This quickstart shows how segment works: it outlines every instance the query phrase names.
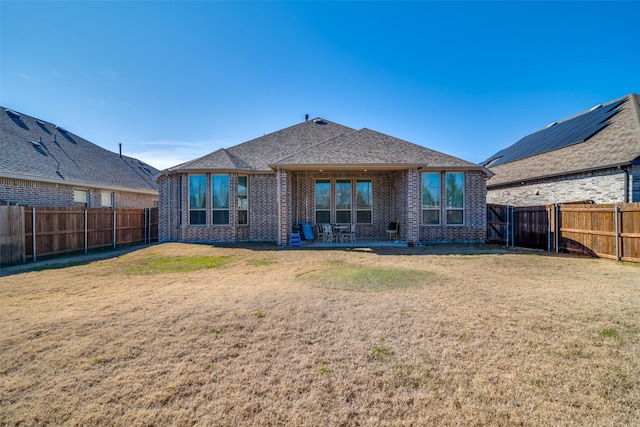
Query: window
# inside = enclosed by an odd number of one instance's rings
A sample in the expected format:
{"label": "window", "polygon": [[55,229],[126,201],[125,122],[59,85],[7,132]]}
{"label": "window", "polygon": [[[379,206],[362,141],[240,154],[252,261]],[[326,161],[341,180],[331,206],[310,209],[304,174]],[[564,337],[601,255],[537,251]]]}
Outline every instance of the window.
{"label": "window", "polygon": [[112,192],[102,192],[101,195],[101,206],[104,207],[113,207],[113,203],[114,193]]}
{"label": "window", "polygon": [[241,175],[238,176],[237,195],[238,199],[237,203],[238,215],[238,225],[248,225],[248,176]]}
{"label": "window", "polygon": [[422,225],[438,225],[440,224],[441,174],[439,173],[422,173]]}
{"label": "window", "polygon": [[372,184],[371,180],[356,180],[356,222],[359,224],[372,224]]}
{"label": "window", "polygon": [[206,175],[189,175],[189,225],[206,225]]}
{"label": "window", "polygon": [[74,189],[74,204],[75,206],[86,207],[88,206],[88,190],[78,190]]}
{"label": "window", "polygon": [[213,225],[229,225],[229,175],[224,175],[212,175],[211,179],[212,181],[212,194],[213,216]]}
{"label": "window", "polygon": [[352,186],[351,180],[336,180],[335,189],[336,223],[344,223],[351,224]]}
{"label": "window", "polygon": [[316,220],[317,223],[330,223],[331,221],[330,217],[331,211],[331,184],[330,180],[317,180],[315,186],[315,198]]}
{"label": "window", "polygon": [[446,173],[446,220],[448,225],[460,225],[464,224],[464,173]]}

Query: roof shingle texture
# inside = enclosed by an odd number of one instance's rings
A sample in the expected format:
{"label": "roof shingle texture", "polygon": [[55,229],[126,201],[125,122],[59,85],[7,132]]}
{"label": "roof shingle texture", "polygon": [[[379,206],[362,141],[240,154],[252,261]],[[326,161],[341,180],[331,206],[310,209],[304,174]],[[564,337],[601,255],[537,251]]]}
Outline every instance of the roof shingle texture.
{"label": "roof shingle texture", "polygon": [[57,127],[53,124],[22,114],[8,113],[6,108],[0,109],[0,173],[22,175],[63,183],[68,182],[105,187],[113,187],[144,191],[158,190],[153,177],[158,171],[150,165],[133,158],[119,155],[102,148],[78,136]]}
{"label": "roof shingle texture", "polygon": [[558,176],[620,165],[629,163],[640,158],[640,95],[631,94],[604,105],[610,104],[624,98],[629,98],[619,106],[620,112],[613,116],[606,127],[585,141],[562,148],[493,167],[487,166],[495,175],[486,183],[488,187],[508,184],[554,176]]}
{"label": "roof shingle texture", "polygon": [[169,171],[240,170],[262,172],[273,172],[273,167],[281,166],[328,165],[409,165],[422,165],[446,167],[480,168],[476,164],[368,129],[357,130],[321,119],[313,119],[229,148],[215,151],[202,157],[169,169]]}

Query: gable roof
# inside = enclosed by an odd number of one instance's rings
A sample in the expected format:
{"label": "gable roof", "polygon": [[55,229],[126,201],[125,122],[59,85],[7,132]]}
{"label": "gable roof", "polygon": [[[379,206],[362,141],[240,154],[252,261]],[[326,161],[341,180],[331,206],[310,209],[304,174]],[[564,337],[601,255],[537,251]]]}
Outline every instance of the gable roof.
{"label": "gable roof", "polygon": [[13,178],[98,188],[156,194],[157,187],[153,177],[158,171],[151,166],[136,159],[111,152],[96,145],[58,126],[12,110],[1,107],[0,113],[0,176]]}
{"label": "gable roof", "polygon": [[216,170],[236,170],[250,172],[274,172],[268,165],[285,156],[346,132],[354,132],[351,128],[316,118],[248,141],[226,149],[218,150],[194,160],[169,168],[164,172],[177,172],[182,171],[186,172]]}
{"label": "gable roof", "polygon": [[290,169],[303,169],[311,167],[321,167],[325,170],[336,169],[362,168],[377,169],[423,167],[478,169],[478,165],[378,132],[365,128],[358,131],[340,135],[285,157],[272,164],[273,168],[280,166]]}
{"label": "gable roof", "polygon": [[627,165],[640,160],[640,95],[630,94],[584,112],[547,127],[523,138],[511,146],[491,156],[483,163],[495,174],[487,183],[487,187],[517,183],[524,181]]}
{"label": "gable roof", "polygon": [[163,173],[226,170],[273,173],[278,167],[300,170],[314,168],[326,170],[335,169],[393,169],[414,167],[462,169],[482,169],[487,175],[491,174],[486,168],[403,140],[368,129],[357,130],[319,118],[316,118],[226,149],[218,150],[199,158],[168,169]]}

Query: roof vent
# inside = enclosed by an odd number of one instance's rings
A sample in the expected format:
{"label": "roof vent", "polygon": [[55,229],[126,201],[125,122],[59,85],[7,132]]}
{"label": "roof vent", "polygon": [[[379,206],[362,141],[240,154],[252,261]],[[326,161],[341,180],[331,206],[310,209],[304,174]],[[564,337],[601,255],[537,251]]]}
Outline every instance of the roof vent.
{"label": "roof vent", "polygon": [[63,133],[67,133],[68,131],[64,128],[60,126],[57,126],[56,124],[56,129],[61,132]]}
{"label": "roof vent", "polygon": [[556,122],[555,121],[551,123],[546,126],[546,128],[549,128],[556,125],[558,123]]}
{"label": "roof vent", "polygon": [[590,112],[595,110],[603,106],[601,105],[603,104],[598,104],[594,106],[589,110]]}
{"label": "roof vent", "polygon": [[9,109],[5,109],[6,113],[10,116],[17,119],[20,119],[20,114],[14,111]]}
{"label": "roof vent", "polygon": [[315,120],[314,118],[314,123],[322,125],[327,124],[327,122],[320,118],[316,118]]}
{"label": "roof vent", "polygon": [[36,147],[40,147],[41,145],[41,143],[37,141],[33,141],[32,139],[31,143]]}

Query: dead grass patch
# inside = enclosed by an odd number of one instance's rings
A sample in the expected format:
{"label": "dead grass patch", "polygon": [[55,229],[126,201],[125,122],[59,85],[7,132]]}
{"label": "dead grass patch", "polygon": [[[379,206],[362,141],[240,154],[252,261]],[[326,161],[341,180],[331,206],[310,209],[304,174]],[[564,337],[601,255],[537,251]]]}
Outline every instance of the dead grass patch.
{"label": "dead grass patch", "polygon": [[[636,425],[640,416],[640,269],[634,265],[580,257],[551,255],[539,252],[506,250],[495,246],[445,246],[393,250],[388,248],[354,251],[328,250],[263,250],[259,247],[214,247],[203,245],[165,244],[146,248],[112,259],[45,271],[33,271],[0,278],[0,425],[295,425],[299,426],[472,425]],[[159,266],[157,259],[179,259],[189,270]],[[202,259],[225,261],[202,266]],[[131,273],[143,264],[148,272]]]}

